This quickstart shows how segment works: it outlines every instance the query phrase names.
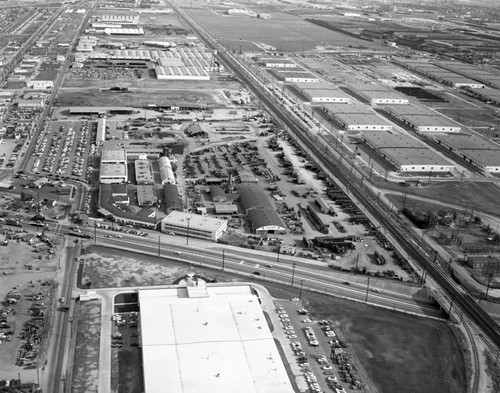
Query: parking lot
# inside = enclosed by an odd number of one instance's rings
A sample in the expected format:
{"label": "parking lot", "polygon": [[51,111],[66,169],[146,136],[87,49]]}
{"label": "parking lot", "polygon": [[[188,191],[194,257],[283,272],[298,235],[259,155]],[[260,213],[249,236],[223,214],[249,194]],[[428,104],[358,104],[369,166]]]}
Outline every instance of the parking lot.
{"label": "parking lot", "polygon": [[35,157],[32,166],[33,172],[48,176],[58,176],[62,178],[71,178],[81,180],[87,180],[87,173],[91,174],[94,169],[94,163],[92,158],[96,152],[95,144],[89,147],[89,140],[93,140],[93,123],[87,121],[81,122],[63,121],[50,122],[35,145],[34,155]]}
{"label": "parking lot", "polygon": [[295,355],[295,360],[301,369],[302,373],[310,392],[328,392],[343,393],[350,389],[361,389],[363,385],[356,377],[355,365],[350,362],[349,358],[335,332],[331,322],[326,320],[318,321],[314,320],[306,309],[302,307],[301,299],[295,298],[291,300],[283,300],[275,301],[276,312],[281,322],[281,326],[289,342],[282,345],[288,344],[292,349]]}

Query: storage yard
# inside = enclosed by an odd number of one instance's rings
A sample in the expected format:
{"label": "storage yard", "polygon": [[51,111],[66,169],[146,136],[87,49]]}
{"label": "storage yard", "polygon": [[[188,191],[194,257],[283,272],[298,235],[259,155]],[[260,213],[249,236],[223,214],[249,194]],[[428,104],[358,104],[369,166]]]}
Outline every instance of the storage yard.
{"label": "storage yard", "polygon": [[[374,204],[390,200],[403,226],[413,222],[425,236],[453,255],[447,266],[459,278],[474,279],[468,290],[481,294],[479,286],[498,287],[499,233],[489,221],[474,214],[472,204],[498,214],[499,204],[493,183],[500,172],[500,146],[497,132],[500,79],[491,67],[445,60],[437,56],[415,56],[397,45],[415,46],[413,21],[381,23],[330,9],[327,3],[303,13],[292,9],[276,11],[275,4],[232,5],[203,2],[181,8],[215,39],[203,40],[169,7],[145,0],[136,4],[109,2],[0,10],[0,42],[0,197],[3,248],[0,252],[0,296],[3,302],[0,324],[0,379],[33,379],[47,358],[47,339],[54,311],[73,317],[77,323],[74,375],[61,375],[61,384],[71,380],[74,392],[100,391],[96,365],[102,353],[109,362],[112,391],[160,390],[165,381],[177,390],[196,391],[223,391],[240,384],[242,390],[263,391],[273,384],[273,391],[345,392],[348,388],[377,392],[378,386],[368,372],[384,373],[366,361],[361,349],[348,343],[346,332],[354,332],[353,343],[363,341],[354,316],[346,317],[347,327],[329,309],[323,321],[320,311],[295,298],[266,305],[263,314],[253,292],[222,306],[203,299],[212,291],[220,299],[237,287],[205,286],[206,281],[241,280],[224,272],[224,250],[261,253],[268,259],[295,259],[326,276],[348,278],[340,285],[349,288],[366,281],[366,303],[384,288],[405,288],[417,296],[425,296],[425,270],[419,269],[359,203],[352,188],[371,189]],[[153,257],[146,261],[125,252],[112,255],[99,247],[82,249],[78,286],[100,291],[77,295],[83,304],[61,296],[61,259],[65,261],[64,234],[70,235],[76,251],[80,244],[117,242],[122,236],[138,244],[158,235],[158,257],[164,244],[205,242],[222,251],[222,271],[200,269],[203,281],[190,281],[195,269],[179,262],[185,250],[169,250],[177,261]],[[333,165],[322,167],[295,131],[276,121],[243,83],[245,73],[252,73],[253,82],[297,127]],[[143,288],[138,297],[117,294],[124,287],[186,283],[188,294],[177,299],[165,288],[160,297]],[[379,346],[369,346],[365,339],[366,358],[398,357],[385,339],[375,339]],[[260,262],[246,277],[272,286],[273,264]],[[453,363],[454,375],[445,374],[450,391],[463,391],[462,371]],[[433,197],[445,206],[428,208],[406,194]],[[162,334],[158,329],[171,329],[179,319],[185,322],[176,334]],[[235,76],[224,67],[232,59],[243,68]],[[446,206],[468,198],[466,212]],[[333,167],[347,179],[343,184],[331,176]],[[179,366],[167,371],[161,364],[166,358]],[[438,37],[427,45],[448,45],[447,38]],[[117,298],[111,308],[109,286],[116,287]],[[192,293],[197,310],[184,306]],[[219,340],[226,353],[207,344]],[[453,344],[446,340],[446,351],[454,352]],[[412,377],[410,387],[423,388]],[[400,367],[383,358],[393,371]],[[156,313],[159,305],[172,313]],[[110,335],[99,337],[101,326]],[[252,301],[257,309],[242,307]],[[136,369],[142,360],[144,372]]]}

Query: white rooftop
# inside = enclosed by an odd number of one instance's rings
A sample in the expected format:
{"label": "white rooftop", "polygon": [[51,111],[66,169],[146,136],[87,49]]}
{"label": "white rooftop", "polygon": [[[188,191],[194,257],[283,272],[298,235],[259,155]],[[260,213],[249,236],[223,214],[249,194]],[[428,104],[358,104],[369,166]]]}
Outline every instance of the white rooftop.
{"label": "white rooftop", "polygon": [[123,150],[112,150],[104,149],[102,152],[101,162],[126,162],[126,152]]}
{"label": "white rooftop", "polygon": [[176,226],[180,228],[187,228],[189,224],[190,231],[194,231],[198,230],[203,231],[215,231],[219,229],[223,225],[226,220],[221,219],[197,214],[186,213],[178,211],[172,211],[162,220],[166,225]]}
{"label": "white rooftop", "polygon": [[191,293],[189,298],[187,287],[180,287],[169,289],[149,289],[139,290],[145,393],[171,393],[264,393],[292,393],[293,389],[257,298],[248,285],[226,286],[205,286],[201,284],[203,291]]}

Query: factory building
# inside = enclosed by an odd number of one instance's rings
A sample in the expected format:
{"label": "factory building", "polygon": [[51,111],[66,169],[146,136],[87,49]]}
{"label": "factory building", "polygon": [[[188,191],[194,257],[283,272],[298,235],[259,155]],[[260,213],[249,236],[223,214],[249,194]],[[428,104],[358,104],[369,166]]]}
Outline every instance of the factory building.
{"label": "factory building", "polygon": [[151,206],[157,202],[157,199],[154,187],[153,185],[149,185],[143,184],[145,185],[137,185],[136,189],[137,197],[137,202],[138,206]]}
{"label": "factory building", "polygon": [[235,187],[239,195],[239,203],[247,215],[251,226],[252,232],[261,236],[266,236],[270,234],[286,234],[286,228],[283,222],[269,201],[266,195],[261,188],[255,185],[247,184],[240,184]]}
{"label": "factory building", "polygon": [[345,90],[359,100],[371,105],[377,104],[378,105],[384,104],[405,105],[409,103],[408,99],[390,88],[380,84],[371,82],[366,82],[362,83],[350,83],[348,87],[345,87]]}
{"label": "factory building", "polygon": [[216,241],[224,234],[227,229],[227,220],[194,214],[175,211],[171,211],[161,222],[161,228],[162,232],[173,232],[178,235],[208,240]]}
{"label": "factory building", "polygon": [[[475,90],[471,89],[466,89],[469,95],[491,104],[500,105],[500,90],[495,89],[486,87],[487,88]],[[500,82],[499,80],[499,84],[500,86]]]}
{"label": "factory building", "polygon": [[107,35],[144,35],[144,31],[143,28],[139,27],[140,28],[105,28],[104,30],[104,34]]}
{"label": "factory building", "polygon": [[46,90],[54,88],[54,82],[57,77],[57,71],[42,71],[32,79],[27,82],[27,86],[29,89],[40,90]]}
{"label": "factory building", "polygon": [[195,276],[186,278],[181,284],[162,289],[154,288],[139,289],[138,296],[140,311],[140,347],[142,351],[143,384],[145,393],[175,392],[190,393],[227,393],[231,392],[252,393],[289,393],[294,391],[257,295],[254,288],[247,284],[231,283],[233,285],[209,284]]}
{"label": "factory building", "polygon": [[390,131],[394,126],[379,116],[370,108],[360,104],[326,104],[321,107],[322,111],[327,114],[328,119],[344,129],[350,131]]}
{"label": "factory building", "polygon": [[380,156],[394,166],[399,173],[448,173],[454,170],[454,166],[423,143],[409,135],[397,132],[370,132],[368,133],[363,133],[362,138],[366,144]]}
{"label": "factory building", "polygon": [[150,161],[146,158],[141,158],[134,161],[135,176],[136,182],[139,185],[150,184],[154,184],[154,180]]}
{"label": "factory building", "polygon": [[440,67],[467,77],[480,82],[486,85],[495,87],[500,88],[500,76],[486,70],[481,66],[473,64],[466,63],[453,61],[436,61],[433,63]]}
{"label": "factory building", "polygon": [[394,61],[400,65],[439,82],[446,85],[457,88],[463,88],[467,87],[469,88],[480,89],[485,87],[484,83],[481,83],[462,75],[441,68],[434,64],[427,61],[405,60],[398,59]]}
{"label": "factory building", "polygon": [[128,179],[128,172],[127,167],[126,152],[122,150],[103,150],[101,155],[100,176],[100,183],[108,184],[119,183],[126,183]]}
{"label": "factory building", "polygon": [[435,137],[435,140],[441,145],[468,162],[486,172],[496,173],[500,172],[500,145],[479,136],[471,134],[460,134],[458,135],[440,135]]}
{"label": "factory building", "polygon": [[165,205],[165,209],[167,213],[174,211],[181,211],[183,208],[182,202],[176,185],[167,183],[163,185],[163,196]]}
{"label": "factory building", "polygon": [[214,204],[215,214],[218,215],[233,215],[238,214],[238,206],[234,204],[222,203],[216,203]]}
{"label": "factory building", "polygon": [[457,133],[461,131],[462,127],[460,124],[430,109],[423,106],[413,105],[384,105],[383,110],[384,112],[414,129],[416,131],[423,134],[430,133]]}
{"label": "factory building", "polygon": [[274,57],[261,57],[257,59],[257,62],[263,66],[267,68],[296,68],[299,66],[292,60],[287,58],[281,57],[277,57],[272,56]]}
{"label": "factory building", "polygon": [[99,15],[98,19],[102,22],[105,23],[110,23],[131,24],[137,24],[139,21],[139,15],[120,15],[110,14],[107,14],[103,15]]}
{"label": "factory building", "polygon": [[166,157],[161,157],[158,159],[158,163],[160,172],[161,183],[164,184],[176,184],[176,180],[174,172],[172,168],[171,161]]}
{"label": "factory building", "polygon": [[351,97],[342,90],[328,83],[320,81],[321,82],[303,83],[295,83],[292,85],[287,85],[286,89],[303,102],[318,103],[348,103],[351,101]]}
{"label": "factory building", "polygon": [[275,74],[278,76],[278,79],[288,83],[305,82],[319,82],[319,78],[313,74],[309,72],[284,71],[279,71]]}
{"label": "factory building", "polygon": [[96,145],[102,145],[105,140],[106,132],[106,119],[105,117],[100,119],[97,122]]}

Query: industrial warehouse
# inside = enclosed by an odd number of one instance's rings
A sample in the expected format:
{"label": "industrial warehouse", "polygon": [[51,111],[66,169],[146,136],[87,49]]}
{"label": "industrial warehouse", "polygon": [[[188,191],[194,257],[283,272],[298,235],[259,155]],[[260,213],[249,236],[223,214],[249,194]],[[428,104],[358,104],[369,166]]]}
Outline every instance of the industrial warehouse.
{"label": "industrial warehouse", "polygon": [[413,128],[416,132],[424,134],[433,132],[436,133],[456,133],[460,132],[462,128],[460,124],[430,109],[423,106],[409,105],[384,105],[383,110],[391,116]]}
{"label": "industrial warehouse", "polygon": [[325,104],[320,108],[327,115],[327,120],[333,122],[345,130],[357,132],[370,130],[371,131],[392,131],[393,125],[377,114],[369,107],[361,104],[352,104]]}
{"label": "industrial warehouse", "polygon": [[484,171],[492,173],[500,172],[500,145],[497,144],[473,134],[462,134],[458,135],[440,135],[435,137],[435,140],[440,144],[458,156]]}
{"label": "industrial warehouse", "polygon": [[363,133],[362,138],[367,145],[383,158],[396,168],[399,173],[406,173],[410,172],[419,173],[426,173],[431,172],[436,173],[449,173],[454,170],[454,166],[438,154],[428,148],[425,144],[410,136],[402,133],[390,132],[371,132]]}
{"label": "industrial warehouse", "polygon": [[308,83],[294,83],[290,85],[285,85],[286,89],[295,97],[303,102],[318,103],[347,103],[351,102],[351,96],[350,96],[342,90],[330,84],[321,81],[316,83],[312,82]]}
{"label": "industrial warehouse", "polygon": [[207,284],[202,280],[195,278],[187,278],[186,284],[168,289],[142,289],[138,291],[141,321],[142,364],[144,375],[144,392],[149,393],[158,393],[168,391],[183,393],[197,393],[201,392],[226,393],[234,392],[251,393],[269,392],[278,393],[291,393],[293,389],[258,299],[249,285],[242,284],[227,286],[216,284]]}

